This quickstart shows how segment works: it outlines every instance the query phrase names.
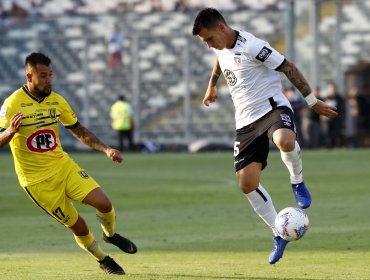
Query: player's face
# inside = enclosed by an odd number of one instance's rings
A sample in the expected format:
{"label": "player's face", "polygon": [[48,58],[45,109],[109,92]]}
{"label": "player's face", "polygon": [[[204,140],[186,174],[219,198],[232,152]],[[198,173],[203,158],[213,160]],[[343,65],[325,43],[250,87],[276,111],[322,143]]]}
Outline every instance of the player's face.
{"label": "player's face", "polygon": [[214,28],[210,29],[206,28],[202,28],[202,29],[198,36],[199,36],[200,40],[206,43],[209,48],[214,48],[220,50],[226,48],[226,43],[227,43],[225,34],[224,32],[225,28],[223,24],[219,24]]}
{"label": "player's face", "polygon": [[47,66],[45,65],[37,64],[31,71],[31,75],[28,79],[29,83],[31,86],[31,90],[33,89],[34,92],[40,97],[44,97],[48,96],[51,92],[52,88],[52,82],[53,74],[51,65]]}

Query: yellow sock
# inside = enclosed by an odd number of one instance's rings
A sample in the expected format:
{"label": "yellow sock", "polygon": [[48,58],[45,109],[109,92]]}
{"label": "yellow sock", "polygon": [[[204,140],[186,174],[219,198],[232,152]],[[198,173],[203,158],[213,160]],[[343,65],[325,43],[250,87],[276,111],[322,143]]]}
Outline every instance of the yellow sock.
{"label": "yellow sock", "polygon": [[78,236],[74,235],[75,239],[77,243],[80,247],[88,252],[92,255],[99,261],[103,260],[107,255],[108,254],[104,253],[98,244],[93,235],[90,231],[89,234],[85,236]]}
{"label": "yellow sock", "polygon": [[107,213],[103,213],[97,210],[96,211],[96,216],[99,221],[100,221],[101,225],[102,228],[106,236],[110,237],[114,235],[115,231],[115,211],[113,207],[111,211]]}

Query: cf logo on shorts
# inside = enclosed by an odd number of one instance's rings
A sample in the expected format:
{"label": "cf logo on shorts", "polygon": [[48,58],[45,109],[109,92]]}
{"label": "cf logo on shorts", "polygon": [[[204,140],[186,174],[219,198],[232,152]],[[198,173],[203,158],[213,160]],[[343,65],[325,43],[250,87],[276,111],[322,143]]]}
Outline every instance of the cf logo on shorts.
{"label": "cf logo on shorts", "polygon": [[231,86],[234,86],[236,84],[237,80],[237,79],[232,71],[231,71],[227,69],[225,69],[224,74],[225,78],[227,79],[227,83]]}
{"label": "cf logo on shorts", "polygon": [[44,129],[46,130],[41,130],[37,131],[31,135],[27,138],[27,147],[32,151],[41,153],[49,151],[53,151],[57,146],[56,136],[54,131],[49,129]]}

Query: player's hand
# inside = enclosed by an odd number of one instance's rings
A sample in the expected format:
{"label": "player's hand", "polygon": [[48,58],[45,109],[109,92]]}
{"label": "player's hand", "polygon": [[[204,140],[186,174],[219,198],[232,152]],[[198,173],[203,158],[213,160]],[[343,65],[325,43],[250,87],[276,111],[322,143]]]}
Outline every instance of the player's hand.
{"label": "player's hand", "polygon": [[18,112],[12,116],[10,120],[9,131],[11,134],[15,134],[19,129],[22,123],[23,114],[22,112]]}
{"label": "player's hand", "polygon": [[121,163],[123,160],[123,156],[122,156],[120,151],[115,149],[109,148],[106,151],[106,153],[107,157],[114,161],[114,162]]}
{"label": "player's hand", "polygon": [[317,102],[312,108],[315,112],[323,116],[330,118],[336,117],[338,114],[336,110],[337,110],[337,108],[326,103],[320,100],[317,101]]}
{"label": "player's hand", "polygon": [[208,87],[204,98],[202,102],[203,102],[204,105],[208,107],[209,105],[217,100],[217,91],[216,87]]}

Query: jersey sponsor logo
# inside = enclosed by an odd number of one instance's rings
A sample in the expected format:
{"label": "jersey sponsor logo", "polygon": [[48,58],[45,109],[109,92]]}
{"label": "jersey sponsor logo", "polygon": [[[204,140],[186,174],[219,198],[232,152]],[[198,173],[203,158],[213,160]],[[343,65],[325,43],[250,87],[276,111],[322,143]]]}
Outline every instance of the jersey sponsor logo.
{"label": "jersey sponsor logo", "polygon": [[55,150],[57,146],[57,141],[56,136],[54,131],[49,129],[45,129],[43,130],[39,130],[34,133],[27,138],[27,147],[32,151],[42,153]]}
{"label": "jersey sponsor logo", "polygon": [[89,178],[89,176],[86,172],[85,170],[80,170],[78,173],[82,178],[87,179]]}
{"label": "jersey sponsor logo", "polygon": [[256,55],[256,59],[262,62],[265,62],[270,55],[271,55],[272,51],[272,50],[264,46],[257,56]]}
{"label": "jersey sponsor logo", "polygon": [[22,103],[20,104],[22,108],[23,107],[33,106],[33,103]]}
{"label": "jersey sponsor logo", "polygon": [[227,82],[230,86],[234,86],[237,82],[237,79],[233,72],[231,70],[225,69],[224,71],[224,75],[227,81]]}
{"label": "jersey sponsor logo", "polygon": [[7,107],[4,105],[3,104],[0,110],[0,118],[5,118],[6,117]]}
{"label": "jersey sponsor logo", "polygon": [[246,39],[239,34],[237,39],[243,43],[246,43]]}

